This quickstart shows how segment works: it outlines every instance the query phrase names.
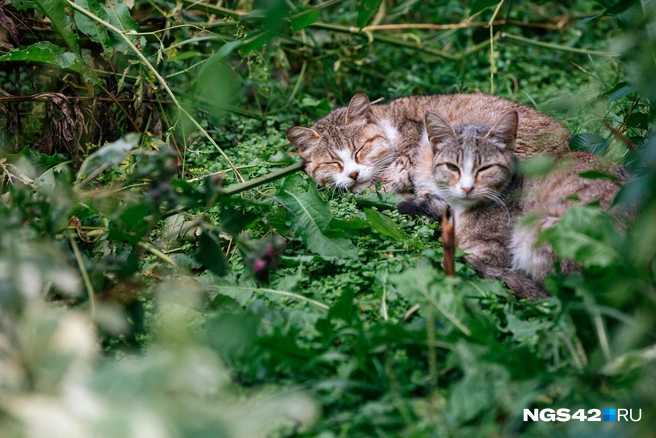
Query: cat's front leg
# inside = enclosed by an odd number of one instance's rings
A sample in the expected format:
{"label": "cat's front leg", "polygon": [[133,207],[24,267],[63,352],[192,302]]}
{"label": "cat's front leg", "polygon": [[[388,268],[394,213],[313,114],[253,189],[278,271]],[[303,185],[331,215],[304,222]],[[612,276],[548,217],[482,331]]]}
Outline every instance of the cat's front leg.
{"label": "cat's front leg", "polygon": [[398,203],[397,210],[402,214],[406,214],[412,216],[427,216],[432,222],[440,221],[445,213],[450,216],[451,212],[447,203],[437,196],[432,194],[428,194],[426,195]]}

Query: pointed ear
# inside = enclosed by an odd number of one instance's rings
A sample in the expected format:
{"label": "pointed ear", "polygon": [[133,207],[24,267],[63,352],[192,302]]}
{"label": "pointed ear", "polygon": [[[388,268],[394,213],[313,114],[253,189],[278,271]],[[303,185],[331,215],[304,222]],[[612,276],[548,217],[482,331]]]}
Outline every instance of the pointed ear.
{"label": "pointed ear", "polygon": [[291,128],[286,131],[286,136],[298,152],[301,153],[312,147],[320,138],[320,134],[316,131],[312,129],[297,126]]}
{"label": "pointed ear", "polygon": [[344,124],[347,125],[356,122],[372,122],[374,119],[373,112],[368,97],[363,93],[357,93],[352,98],[347,109]]}
{"label": "pointed ear", "polygon": [[503,142],[507,147],[514,148],[515,141],[517,136],[518,120],[518,113],[515,109],[502,116],[499,120],[490,130],[486,136],[487,137],[495,138]]}
{"label": "pointed ear", "polygon": [[434,148],[448,138],[455,137],[456,135],[454,130],[450,123],[436,113],[432,112],[427,112],[425,115],[425,124],[428,136]]}

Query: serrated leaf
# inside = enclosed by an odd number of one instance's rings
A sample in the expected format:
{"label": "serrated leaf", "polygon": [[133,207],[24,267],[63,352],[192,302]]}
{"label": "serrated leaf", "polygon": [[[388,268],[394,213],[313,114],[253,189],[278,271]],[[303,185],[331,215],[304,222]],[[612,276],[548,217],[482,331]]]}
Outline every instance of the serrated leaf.
{"label": "serrated leaf", "polygon": [[279,192],[277,197],[294,215],[292,229],[296,235],[300,238],[309,250],[323,256],[333,256],[357,259],[358,257],[356,248],[343,231],[329,228],[332,215],[327,203],[321,199],[315,185],[307,185],[307,190],[303,191],[302,186],[293,182],[298,180],[297,176],[287,178]]}
{"label": "serrated leaf", "polygon": [[606,139],[597,134],[589,133],[579,133],[572,137],[570,141],[570,148],[573,150],[580,150],[599,154],[607,149],[613,139]]}
{"label": "serrated leaf", "polygon": [[198,251],[195,258],[208,270],[218,276],[223,276],[227,274],[229,266],[225,255],[221,247],[217,237],[203,229],[203,232],[199,239]]}
{"label": "serrated leaf", "polygon": [[375,15],[379,8],[383,0],[361,0],[358,4],[357,10],[358,8],[357,26],[361,29],[366,26],[370,19]]}
{"label": "serrated leaf", "polygon": [[557,254],[564,258],[573,260],[586,267],[595,266],[605,267],[622,261],[622,257],[611,245],[617,235],[611,217],[600,211],[597,207],[575,205],[571,207],[554,227],[545,231],[543,237],[549,241]]}
{"label": "serrated leaf", "polygon": [[366,217],[370,224],[381,234],[397,241],[402,241],[408,238],[403,230],[399,228],[397,224],[388,216],[371,209],[365,207],[364,212]]}
{"label": "serrated leaf", "polygon": [[476,0],[472,6],[472,7],[470,11],[470,15],[476,14],[477,13],[489,7],[497,5],[500,2],[497,0]]}
{"label": "serrated leaf", "polygon": [[16,9],[21,10],[27,8],[32,8],[46,15],[51,21],[56,30],[60,33],[68,46],[73,53],[78,54],[79,50],[77,34],[73,30],[73,23],[70,17],[65,13],[66,2],[63,0],[15,0],[11,3]]}
{"label": "serrated leaf", "polygon": [[0,57],[0,62],[11,61],[37,62],[57,66],[63,69],[71,70],[82,74],[84,71],[84,64],[81,58],[76,54],[72,52],[65,52],[59,47],[48,41],[42,41],[22,49],[13,49]]}

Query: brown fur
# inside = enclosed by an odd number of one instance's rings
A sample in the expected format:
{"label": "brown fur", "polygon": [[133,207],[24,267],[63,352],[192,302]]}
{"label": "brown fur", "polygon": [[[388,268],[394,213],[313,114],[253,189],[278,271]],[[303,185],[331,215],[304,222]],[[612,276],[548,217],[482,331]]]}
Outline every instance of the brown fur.
{"label": "brown fur", "polygon": [[[532,299],[546,295],[540,285],[545,276],[550,273],[557,258],[551,247],[545,243],[535,246],[543,231],[554,226],[572,205],[600,201],[602,209],[608,209],[620,188],[629,178],[628,172],[620,166],[608,162],[593,153],[572,152],[561,155],[553,169],[546,176],[524,179],[515,173],[515,138],[518,126],[517,111],[511,111],[495,122],[494,126],[480,123],[454,127],[444,118],[429,112],[425,118],[433,156],[431,165],[438,196],[447,202],[454,211],[457,244],[469,254],[468,260],[481,277],[501,279],[521,297]],[[617,180],[581,178],[580,173],[596,169],[611,175]],[[577,269],[573,263],[562,265],[568,270]],[[524,217],[532,217],[533,221],[524,221]]]}
{"label": "brown fur", "polygon": [[[480,93],[424,96],[414,96],[397,99],[385,105],[370,105],[367,96],[359,92],[352,99],[348,107],[335,110],[315,124],[312,129],[295,127],[287,131],[288,138],[304,160],[306,173],[322,186],[333,185],[337,188],[358,192],[381,181],[385,190],[403,194],[414,193],[418,196],[436,196],[431,185],[431,149],[425,147],[424,115],[428,111],[438,111],[450,124],[459,125],[478,123],[491,124],[508,111],[515,110],[519,113],[521,122],[518,129],[516,153],[521,159],[541,153],[560,154],[568,149],[570,134],[565,128],[553,119],[529,107],[501,98]],[[357,179],[351,181],[345,172],[342,160],[334,152],[350,150],[352,160],[351,166],[362,168]],[[377,141],[370,142],[370,152],[355,154],[371,137],[377,137]],[[439,206],[434,214],[441,215]]]}

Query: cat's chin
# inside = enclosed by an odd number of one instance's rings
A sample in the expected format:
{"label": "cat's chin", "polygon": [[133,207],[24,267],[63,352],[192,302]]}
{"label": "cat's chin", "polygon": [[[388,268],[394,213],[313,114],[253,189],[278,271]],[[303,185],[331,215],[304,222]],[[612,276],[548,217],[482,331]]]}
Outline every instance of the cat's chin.
{"label": "cat's chin", "polygon": [[349,191],[359,194],[363,192],[367,188],[371,187],[371,182],[358,182],[349,188]]}

